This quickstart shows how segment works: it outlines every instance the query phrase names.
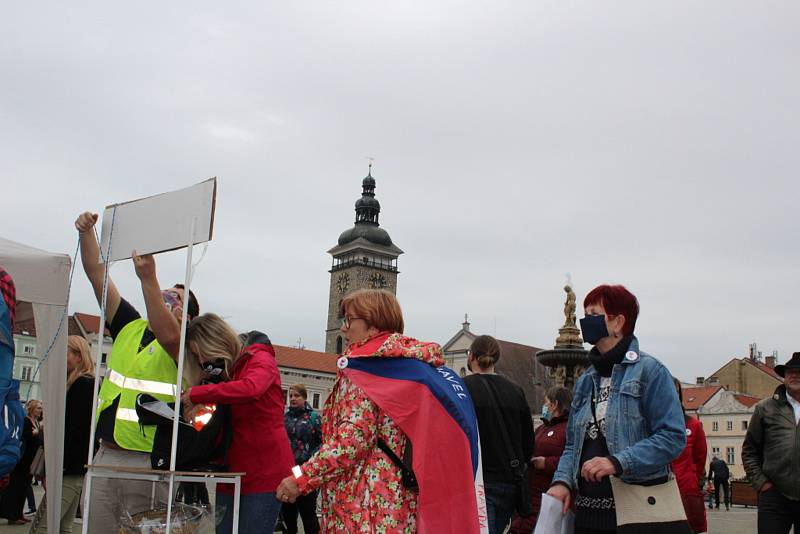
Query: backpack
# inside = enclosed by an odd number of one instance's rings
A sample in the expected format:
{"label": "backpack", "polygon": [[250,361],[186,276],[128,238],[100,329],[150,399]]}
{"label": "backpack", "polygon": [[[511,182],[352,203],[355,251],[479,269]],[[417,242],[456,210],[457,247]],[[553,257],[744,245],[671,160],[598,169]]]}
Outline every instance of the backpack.
{"label": "backpack", "polygon": [[19,381],[12,378],[14,359],[14,346],[10,313],[4,298],[0,298],[0,477],[10,473],[19,461],[22,451],[22,432],[25,415],[20,399],[19,390]]}

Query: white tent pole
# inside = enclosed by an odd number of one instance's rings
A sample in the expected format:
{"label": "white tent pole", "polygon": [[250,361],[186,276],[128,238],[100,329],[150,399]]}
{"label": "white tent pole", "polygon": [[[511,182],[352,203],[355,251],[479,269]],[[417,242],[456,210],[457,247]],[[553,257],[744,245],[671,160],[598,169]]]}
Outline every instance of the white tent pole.
{"label": "white tent pole", "polygon": [[176,466],[176,459],[180,413],[183,373],[185,354],[186,332],[188,317],[188,306],[192,276],[192,256],[195,237],[195,229],[197,222],[197,217],[193,217],[191,222],[189,239],[187,245],[186,267],[184,285],[179,352],[177,366],[177,381],[175,393],[175,400],[170,457],[170,469],[167,516],[166,534],[170,534],[171,527],[174,481]]}
{"label": "white tent pole", "polygon": [[[111,238],[110,234],[105,257],[104,279],[101,302],[101,307],[98,330],[98,345],[96,353],[96,365],[94,381],[94,389],[90,433],[89,449],[87,463],[89,467],[85,480],[84,495],[84,504],[82,508],[82,534],[88,534],[88,530],[90,518],[91,495],[93,472],[94,445],[96,437],[96,426],[100,377],[101,371],[104,372],[102,357],[106,316],[107,298],[110,264]],[[111,232],[113,232],[113,220],[112,222]]]}

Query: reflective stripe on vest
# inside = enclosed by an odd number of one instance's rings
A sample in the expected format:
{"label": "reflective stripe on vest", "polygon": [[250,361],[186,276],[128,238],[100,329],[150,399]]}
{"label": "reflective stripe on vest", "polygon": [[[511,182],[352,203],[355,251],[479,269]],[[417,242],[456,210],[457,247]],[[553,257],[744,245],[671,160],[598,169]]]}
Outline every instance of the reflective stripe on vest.
{"label": "reflective stripe on vest", "polygon": [[134,409],[118,408],[116,414],[116,419],[138,423],[139,421],[136,411]]}
{"label": "reflective stripe on vest", "polygon": [[100,390],[98,407],[100,411],[110,408],[117,399],[113,436],[115,443],[124,449],[151,453],[156,427],[153,425],[140,425],[135,411],[137,396],[141,393],[146,393],[164,402],[175,402],[177,370],[175,361],[155,339],[145,347],[139,346],[148,324],[145,319],[136,319],[124,327],[116,337],[108,361],[107,372]]}
{"label": "reflective stripe on vest", "polygon": [[175,396],[177,388],[174,383],[167,383],[126,377],[113,369],[110,369],[107,375],[107,379],[121,388],[126,389],[132,389],[142,393],[157,394]]}

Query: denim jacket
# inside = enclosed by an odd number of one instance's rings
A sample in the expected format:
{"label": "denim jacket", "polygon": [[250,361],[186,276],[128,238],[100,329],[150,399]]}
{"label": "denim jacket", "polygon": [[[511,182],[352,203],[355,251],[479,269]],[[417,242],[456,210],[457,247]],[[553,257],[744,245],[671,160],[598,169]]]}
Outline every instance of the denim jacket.
{"label": "denim jacket", "polygon": [[[638,349],[638,340],[634,337],[622,363],[614,365],[611,377],[611,391],[606,414],[606,439],[609,452],[622,466],[621,478],[625,483],[639,484],[670,475],[670,462],[680,455],[686,444],[684,417],[670,373],[658,360]],[[587,426],[593,421],[592,406],[592,389],[598,392],[601,377],[593,367],[589,367],[576,384],[568,422],[566,445],[553,478],[553,482],[561,482],[573,489],[577,489],[582,447]]]}

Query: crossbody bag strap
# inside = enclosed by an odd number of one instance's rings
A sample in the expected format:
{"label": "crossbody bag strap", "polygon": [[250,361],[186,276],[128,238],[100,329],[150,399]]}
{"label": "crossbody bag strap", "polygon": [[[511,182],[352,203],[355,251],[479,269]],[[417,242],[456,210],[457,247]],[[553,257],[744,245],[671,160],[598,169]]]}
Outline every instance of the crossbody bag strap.
{"label": "crossbody bag strap", "polygon": [[497,420],[502,422],[501,427],[502,435],[508,457],[509,464],[517,475],[520,470],[521,463],[516,453],[511,445],[511,441],[506,426],[506,422],[505,418],[499,409],[499,401],[494,393],[482,376],[478,375],[478,380],[483,386],[486,391],[487,391],[493,402],[491,403]]}
{"label": "crossbody bag strap", "polygon": [[410,439],[407,439],[402,461],[396,454],[395,454],[384,440],[378,437],[377,445],[401,471],[404,476],[414,476],[413,469],[411,466],[412,458],[412,447]]}

